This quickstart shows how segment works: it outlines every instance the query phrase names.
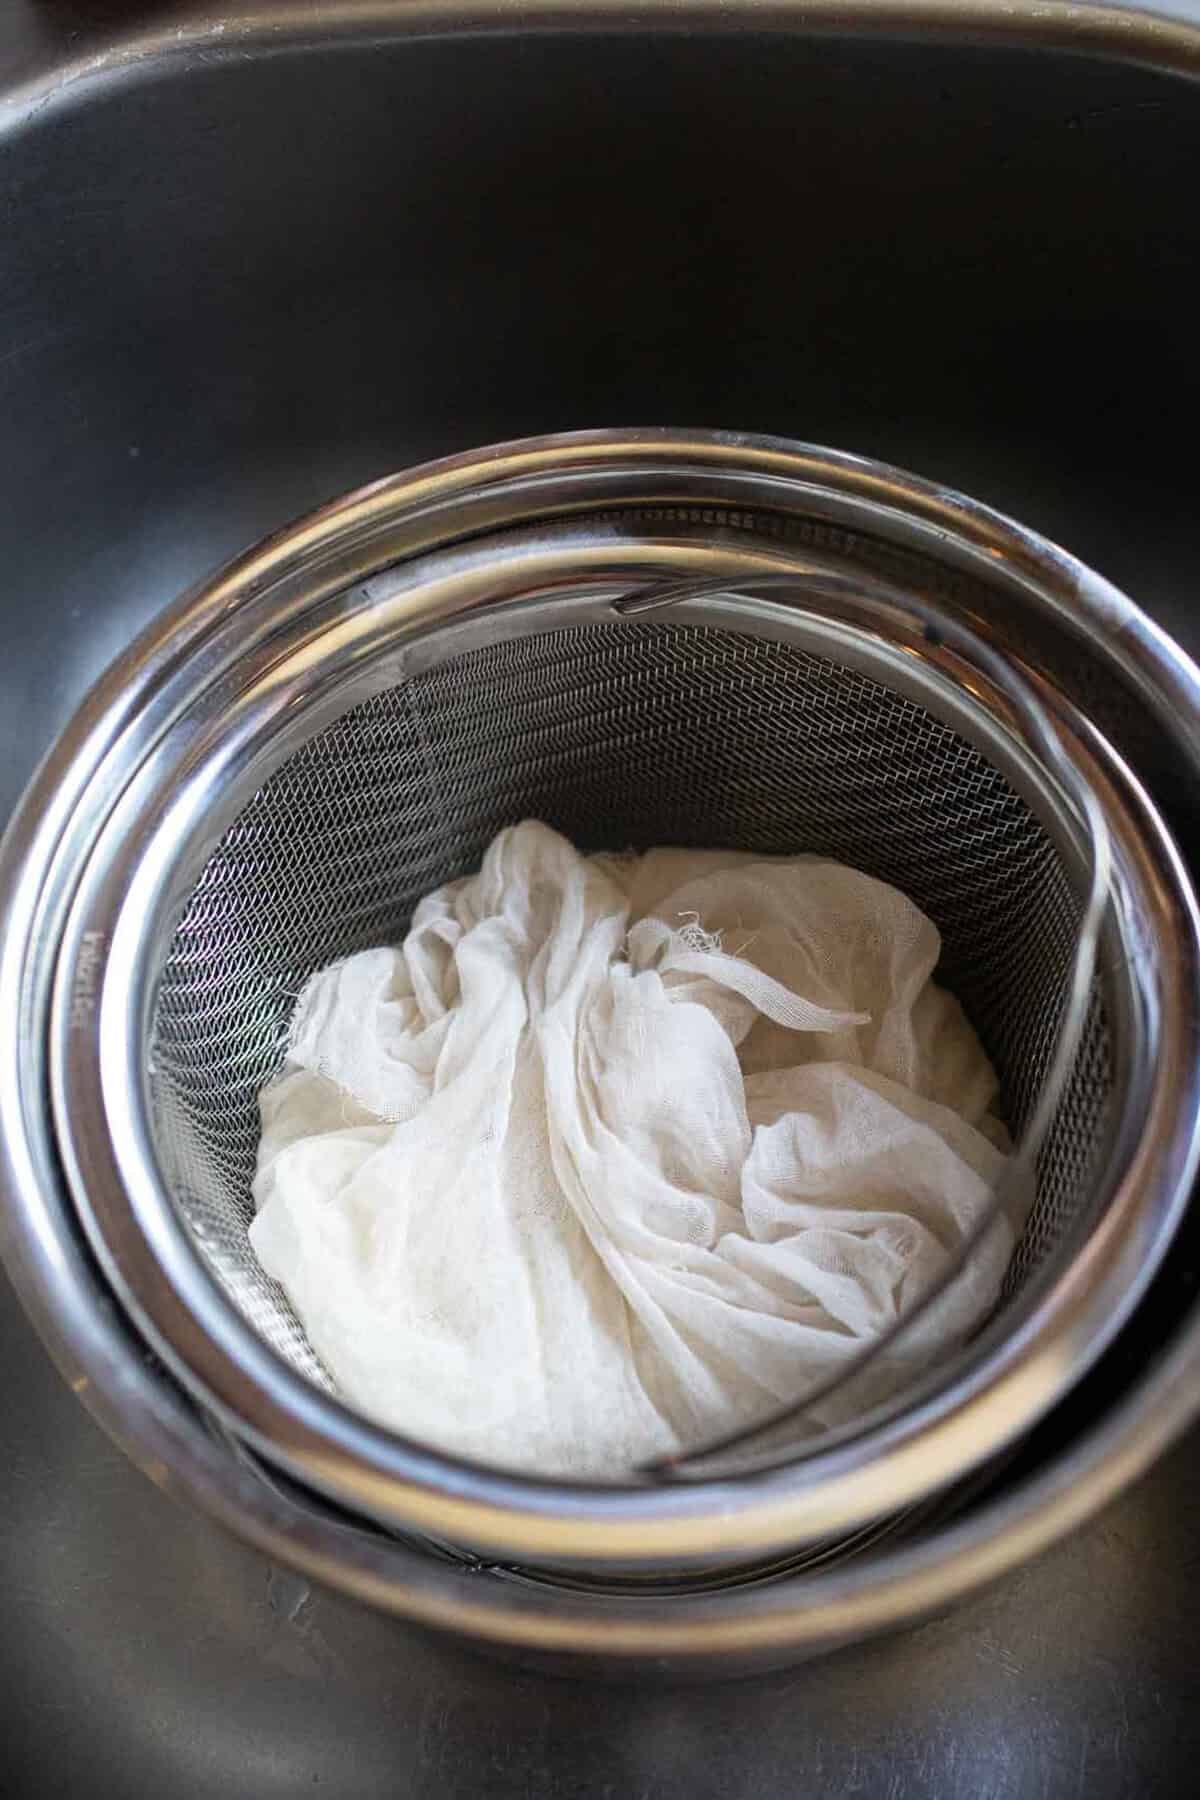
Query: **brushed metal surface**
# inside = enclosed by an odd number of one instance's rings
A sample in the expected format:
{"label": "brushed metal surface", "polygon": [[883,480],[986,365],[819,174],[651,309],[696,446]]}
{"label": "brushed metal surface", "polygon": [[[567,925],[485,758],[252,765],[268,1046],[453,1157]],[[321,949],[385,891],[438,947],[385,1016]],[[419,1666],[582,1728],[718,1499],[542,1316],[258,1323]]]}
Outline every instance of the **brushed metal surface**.
{"label": "brushed metal surface", "polygon": [[[0,803],[6,808],[89,679],[162,602],[240,545],[327,495],[422,456],[522,431],[650,417],[804,435],[882,456],[954,482],[1070,544],[1196,649],[1195,354],[1200,228],[1189,199],[1200,163],[1200,96],[1189,80],[1147,66],[1197,67],[1197,7],[1176,5],[1167,27],[1112,8],[972,9],[926,9],[919,48],[871,35],[853,7],[810,9],[824,35],[762,33],[768,14],[748,8],[722,36],[469,37],[391,42],[381,15],[344,7],[337,52],[320,50],[320,13],[292,9],[288,50],[268,55],[278,11],[263,5],[249,37],[180,7],[10,3],[0,18],[0,78],[10,95],[0,146],[0,558],[7,638],[0,674]],[[764,1684],[696,1694],[570,1686],[486,1666],[283,1576],[156,1494],[95,1431],[7,1303],[0,1311],[7,1466],[0,1554],[4,1792],[446,1794],[1177,1793],[1200,1747],[1200,1615],[1187,1576],[1200,1557],[1200,1450],[1193,1439],[1087,1530],[947,1620]],[[1103,1370],[1105,1403],[1153,1368],[1151,1327]],[[1195,1287],[1195,1255],[1157,1305],[1162,1331]],[[997,47],[999,36],[1044,40],[1044,55]],[[955,12],[990,48],[954,43]],[[121,72],[96,60],[120,36]],[[1062,43],[1119,60],[1050,53]],[[1058,1435],[1086,1430],[1087,1405]]]}

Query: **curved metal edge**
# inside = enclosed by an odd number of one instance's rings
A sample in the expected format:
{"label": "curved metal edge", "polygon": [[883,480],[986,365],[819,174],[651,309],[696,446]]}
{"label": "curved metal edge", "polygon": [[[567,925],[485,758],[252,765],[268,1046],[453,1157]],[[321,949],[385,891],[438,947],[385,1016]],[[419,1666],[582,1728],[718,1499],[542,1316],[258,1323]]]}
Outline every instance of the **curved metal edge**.
{"label": "curved metal edge", "polygon": [[[221,629],[237,611],[239,657],[322,598],[374,572],[385,563],[457,542],[512,520],[511,503],[518,496],[543,517],[603,508],[607,477],[620,504],[636,505],[657,500],[656,481],[695,484],[685,498],[718,498],[714,478],[728,502],[730,480],[739,478],[801,497],[813,517],[842,523],[847,506],[872,516],[897,540],[987,580],[1032,592],[1083,639],[1102,631],[1110,655],[1157,713],[1200,759],[1200,669],[1117,588],[1058,546],[951,488],[865,458],[781,438],[729,432],[674,431],[668,428],[586,430],[507,442],[443,458],[366,485],[291,523],[164,608],[94,685],[26,793],[37,811],[50,814],[70,774],[74,797],[130,719],[144,712],[152,694],[170,703],[172,677],[208,640],[219,659]],[[593,484],[586,500],[564,505],[551,491],[555,478],[575,479],[586,472]],[[254,626],[269,608],[271,624]]]}
{"label": "curved metal edge", "polygon": [[508,1582],[487,1569],[463,1570],[422,1555],[413,1548],[314,1513],[256,1478],[213,1440],[201,1419],[164,1375],[130,1343],[124,1318],[78,1248],[51,1257],[44,1239],[5,1245],[18,1293],[64,1377],[98,1422],[159,1487],[196,1507],[262,1553],[340,1592],[414,1622],[523,1655],[552,1654],[566,1671],[602,1657],[658,1673],[734,1675],[803,1659],[919,1619],[961,1598],[1043,1550],[1084,1521],[1139,1475],[1200,1411],[1200,1308],[1194,1308],[1176,1341],[1101,1425],[1084,1434],[1072,1451],[927,1543],[892,1549],[841,1570],[713,1598],[678,1596],[667,1610],[624,1598],[598,1598]]}
{"label": "curved metal edge", "polygon": [[[773,1623],[718,1622],[677,1608],[659,1634],[645,1618],[628,1621],[607,1605],[600,1620],[562,1617],[554,1629],[528,1606],[467,1606],[467,1592],[391,1545],[351,1553],[334,1523],[284,1515],[223,1468],[199,1422],[168,1384],[132,1355],[113,1301],[76,1243],[44,1140],[34,1149],[26,1130],[43,1118],[45,1095],[26,1092],[18,1070],[0,1089],[0,1179],[23,1207],[0,1210],[0,1244],[25,1305],[70,1383],[111,1432],[162,1485],[175,1487],[263,1549],[339,1587],[411,1617],[499,1642],[623,1654],[724,1656],[739,1648],[775,1659],[820,1649],[935,1609],[1051,1542],[1133,1479],[1200,1410],[1200,1309],[1193,1309],[1170,1350],[1074,1452],[928,1547],[808,1587],[788,1619],[784,1590],[759,1590],[754,1613],[765,1605]],[[31,998],[23,982],[24,946],[45,920],[43,891],[70,806],[63,798],[63,781],[85,782],[108,716],[137,700],[154,673],[146,653],[153,631],[117,664],[41,768],[0,847],[3,937],[0,941],[0,1027],[12,1067],[31,1026]],[[1114,630],[1109,652],[1131,678],[1143,679],[1177,742],[1193,757],[1200,734],[1200,679],[1190,660],[1128,603],[1105,604],[1116,592],[1063,555],[1056,598],[1078,629]],[[946,508],[979,536],[981,562],[991,528],[999,555],[1039,542],[999,517],[941,489],[882,472],[932,514],[932,535],[944,538],[935,516]],[[286,531],[268,550],[241,562],[173,611],[192,637],[229,603],[241,572],[258,570],[251,592],[279,570],[298,534]],[[504,448],[421,471],[414,480],[442,488],[466,485],[462,465],[504,465]],[[538,442],[534,455],[610,446],[621,434],[602,433]],[[857,459],[832,457],[848,486],[882,476]],[[635,437],[636,447],[684,446],[674,433],[647,433]],[[784,446],[735,439],[750,459],[783,453]],[[304,528],[328,542],[337,521],[320,514]],[[372,496],[398,482],[363,490],[356,499],[369,513]]]}
{"label": "curved metal edge", "polygon": [[176,74],[196,65],[268,54],[299,53],[324,46],[458,36],[640,32],[663,36],[705,31],[716,34],[791,32],[807,36],[866,35],[884,39],[1055,49],[1137,64],[1153,71],[1200,77],[1200,19],[1187,0],[1162,0],[1154,9],[1118,4],[1071,4],[1069,0],[873,0],[737,0],[690,0],[667,7],[649,3],[631,7],[620,0],[524,0],[517,17],[501,0],[348,0],[317,9],[288,0],[235,0],[217,14],[201,8],[155,26],[118,30],[89,49],[26,75],[0,99],[0,135],[146,74]]}
{"label": "curved metal edge", "polygon": [[[855,1525],[946,1480],[944,1465],[922,1440],[920,1456],[903,1456],[905,1431],[897,1424],[875,1444],[858,1431],[854,1450],[828,1448],[808,1474],[748,1488],[744,1471],[714,1471],[726,1479],[704,1494],[622,1493],[508,1479],[381,1433],[298,1379],[262,1346],[206,1278],[186,1234],[160,1198],[145,1121],[133,1104],[142,1078],[129,1018],[142,1016],[155,948],[144,921],[161,913],[160,893],[180,887],[175,830],[161,833],[171,872],[158,867],[158,849],[142,852],[143,829],[158,835],[157,796],[169,791],[171,815],[184,814],[183,850],[212,820],[212,795],[220,790],[219,820],[236,804],[229,791],[233,765],[251,754],[253,773],[238,772],[236,794],[263,777],[252,755],[258,729],[223,687],[219,719],[194,726],[202,745],[186,744],[181,767],[151,772],[143,802],[138,779],[107,827],[71,913],[57,981],[52,1062],[59,1149],[96,1254],[147,1336],[198,1398],[256,1441],[263,1454],[352,1507],[521,1559],[616,1554],[631,1556],[710,1553],[723,1526],[745,1547],[745,1531],[768,1530],[770,1548]],[[1037,1316],[1041,1334],[1062,1297],[1093,1320],[1086,1332],[1077,1316],[1071,1358],[1050,1357],[1051,1382],[1033,1376],[1038,1338],[1033,1321],[1006,1346],[1000,1362],[1012,1365],[988,1415],[1012,1432],[1031,1423],[1034,1391],[1039,1415],[1059,1398],[1062,1380],[1100,1352],[1165,1247],[1178,1204],[1153,1228],[1140,1225],[1131,1259],[1120,1248],[1139,1183],[1128,1181],[1091,1249],[1089,1276],[1108,1267],[1104,1303],[1078,1283],[1058,1282]],[[379,596],[332,627],[351,674],[362,661],[350,639],[369,635],[391,661],[421,641],[407,635],[448,615],[459,623],[462,597],[434,559],[408,580],[372,582],[371,591],[397,585],[390,606]],[[268,716],[287,719],[293,693],[312,703],[306,650],[279,641],[262,698],[248,673],[245,692]],[[87,939],[103,939],[108,962],[94,984],[105,1047],[88,1031],[67,1031]],[[1189,1066],[1175,1021],[1155,1070],[1150,1125],[1165,1117],[1162,1088]],[[946,1384],[910,1420],[914,1431],[929,1432],[936,1415],[957,1415],[972,1399],[966,1381]],[[734,588],[771,559],[759,546],[736,553],[698,543],[693,554],[728,563],[724,580]],[[530,557],[542,581],[577,573],[578,550],[541,568],[540,546],[504,565],[516,592],[530,579]],[[1166,875],[1146,863],[1137,873],[1146,906],[1166,901],[1170,891],[1169,845],[1160,832]],[[993,1444],[961,1417],[950,1477]],[[863,1460],[873,1448],[887,1458],[867,1490],[837,1458]],[[1198,930],[1184,898],[1177,923],[1192,946],[1193,1008]],[[467,582],[485,600],[497,577],[490,561]],[[619,548],[606,540],[591,552],[611,577]],[[1167,1013],[1182,1009],[1189,989],[1180,979],[1168,997]],[[621,548],[635,563],[652,548],[640,540]],[[1169,1171],[1178,1198],[1186,1194],[1186,1178],[1173,1163]],[[834,1481],[834,1498],[822,1504],[816,1485]],[[98,1115],[96,1081],[100,1076],[107,1094]],[[569,1518],[555,1520],[570,1489]],[[1161,1149],[1171,1134],[1159,1129],[1153,1139]],[[1187,880],[1174,868],[1180,896]],[[1143,1176],[1140,1192],[1157,1188]]]}

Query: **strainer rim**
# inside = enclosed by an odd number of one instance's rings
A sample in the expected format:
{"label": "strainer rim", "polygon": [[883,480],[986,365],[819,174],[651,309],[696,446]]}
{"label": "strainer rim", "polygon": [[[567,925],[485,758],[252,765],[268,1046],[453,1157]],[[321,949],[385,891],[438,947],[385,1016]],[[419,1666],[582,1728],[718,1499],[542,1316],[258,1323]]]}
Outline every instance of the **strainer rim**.
{"label": "strainer rim", "polygon": [[[1106,609],[1106,615],[1111,622],[1117,614],[1117,611],[1127,624],[1132,615],[1132,608],[1128,608],[1128,603],[1124,603],[1123,607],[1116,610],[1110,604]],[[573,445],[578,445],[578,443],[585,443],[585,445],[592,446],[597,440],[585,434],[582,439],[570,439],[563,446],[563,441],[553,441],[557,448],[569,448]],[[839,468],[843,468],[848,464],[857,470],[864,470],[864,468],[869,468],[869,464],[864,464],[860,463],[860,459],[836,459]],[[773,461],[783,446],[773,443],[767,448],[770,448],[770,458]],[[945,503],[945,490],[937,490],[937,505],[940,509]],[[720,433],[716,439],[705,439],[704,443],[707,445],[713,441],[717,443],[723,443],[723,439],[720,439]],[[1022,570],[1022,578],[1026,578],[1029,573],[1029,569],[1027,569],[1027,562]],[[196,608],[196,612],[194,612],[193,617],[199,612],[203,612],[203,595],[201,599],[200,607]],[[285,549],[291,544],[287,537],[283,539],[282,546]],[[979,514],[979,509],[972,508],[972,514],[976,519]],[[883,472],[884,475],[893,481],[892,472]],[[666,436],[666,434],[648,434],[649,437]],[[371,490],[367,490],[367,495],[371,495],[371,493],[376,493],[376,487]],[[221,585],[221,580],[214,584],[217,590]],[[440,1465],[444,1462],[444,1458],[436,1458]],[[455,464],[461,464],[462,459],[455,459]],[[525,450],[526,446],[518,446],[518,450]],[[1084,583],[1079,583],[1079,590],[1083,589]],[[255,558],[250,558],[247,562],[253,563]],[[305,523],[311,528],[311,520]],[[353,497],[357,500],[363,499],[363,497]],[[1056,563],[1056,567],[1061,567],[1060,563]],[[303,527],[297,527],[301,532]],[[809,455],[815,455],[815,452],[809,454],[805,453]],[[1025,551],[1027,551],[1027,544],[1025,544]],[[969,507],[971,502],[966,502]],[[540,446],[534,446],[534,448],[540,448]],[[426,476],[429,472],[423,472]],[[945,527],[939,527],[939,529],[945,529]],[[225,582],[229,579],[225,577]]]}

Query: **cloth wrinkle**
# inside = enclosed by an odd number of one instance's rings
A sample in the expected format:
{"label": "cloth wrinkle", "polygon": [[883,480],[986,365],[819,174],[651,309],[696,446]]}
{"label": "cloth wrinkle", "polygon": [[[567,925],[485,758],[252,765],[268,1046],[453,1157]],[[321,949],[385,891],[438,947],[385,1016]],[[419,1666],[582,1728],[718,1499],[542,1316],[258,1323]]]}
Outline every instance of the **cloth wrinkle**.
{"label": "cloth wrinkle", "polygon": [[[988,1205],[1011,1145],[995,1110],[997,1078],[959,1003],[932,980],[941,946],[935,925],[895,887],[820,857],[664,848],[630,855],[583,855],[551,828],[531,820],[498,833],[477,870],[420,901],[402,945],[366,950],[313,974],[294,1006],[285,1069],[263,1092],[251,1243],[265,1271],[281,1283],[344,1399],[399,1432],[468,1458],[540,1474],[617,1480],[636,1463],[722,1432],[823,1383],[926,1293]],[[996,1303],[1029,1195],[994,1222],[961,1278],[874,1365],[869,1379],[813,1408],[812,1428],[841,1424],[962,1343]]]}

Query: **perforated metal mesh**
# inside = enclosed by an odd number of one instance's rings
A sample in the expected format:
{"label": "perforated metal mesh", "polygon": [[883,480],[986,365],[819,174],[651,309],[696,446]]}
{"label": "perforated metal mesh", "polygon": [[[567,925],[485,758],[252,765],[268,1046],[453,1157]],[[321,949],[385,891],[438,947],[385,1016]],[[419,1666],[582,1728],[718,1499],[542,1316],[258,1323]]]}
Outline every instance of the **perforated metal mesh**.
{"label": "perforated metal mesh", "polygon": [[[945,945],[939,979],[959,995],[1000,1072],[1009,1121],[1019,1129],[1051,1051],[1077,927],[1078,904],[1058,853],[1030,809],[978,751],[920,707],[862,675],[783,643],[699,626],[618,623],[559,630],[467,653],[356,707],[297,751],[254,796],[206,866],[177,928],[161,975],[152,1053],[152,1093],[158,1148],[168,1181],[214,1271],[261,1334],[312,1380],[329,1384],[284,1296],[261,1272],[246,1239],[258,1122],[256,1095],[282,1062],[288,1016],[304,980],[322,964],[377,943],[398,941],[420,896],[476,866],[495,831],[528,816],[547,821],[583,847],[726,846],[773,854],[817,851],[897,884],[939,924]],[[1007,1299],[1052,1252],[1086,1203],[1112,1084],[1107,1028],[1098,1002],[1040,1164],[1038,1199],[1009,1275]]]}

